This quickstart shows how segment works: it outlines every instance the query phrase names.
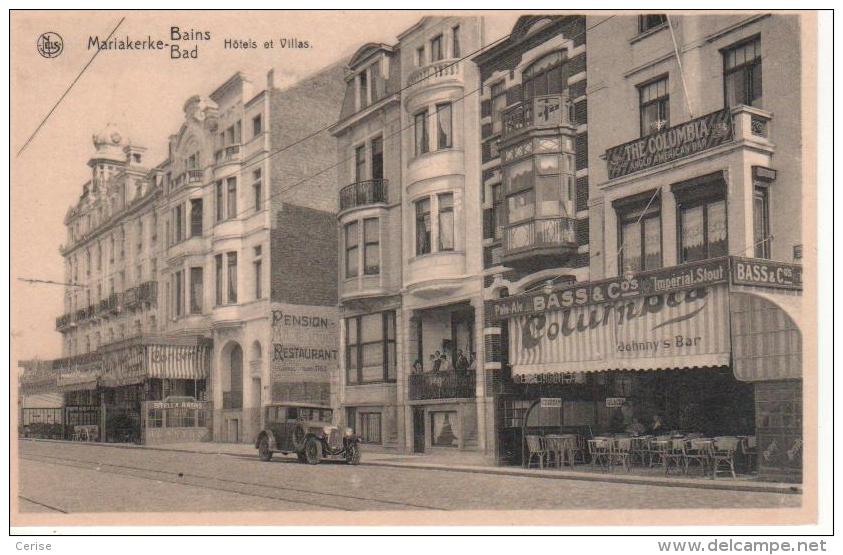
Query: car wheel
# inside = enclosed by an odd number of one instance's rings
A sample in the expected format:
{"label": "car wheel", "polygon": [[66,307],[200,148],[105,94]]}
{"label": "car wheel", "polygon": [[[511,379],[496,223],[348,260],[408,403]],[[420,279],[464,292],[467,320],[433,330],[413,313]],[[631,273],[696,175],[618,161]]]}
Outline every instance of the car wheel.
{"label": "car wheel", "polygon": [[356,465],[360,464],[361,460],[361,452],[358,443],[353,443],[346,449],[346,453],[345,457],[346,463],[352,465]]}
{"label": "car wheel", "polygon": [[267,462],[271,460],[273,454],[269,447],[268,439],[265,435],[260,438],[258,449],[259,457],[261,461]]}
{"label": "car wheel", "polygon": [[315,465],[319,463],[322,455],[322,445],[315,437],[311,436],[306,441],[304,450],[304,454],[307,464]]}
{"label": "car wheel", "polygon": [[297,452],[296,455],[297,459],[299,463],[304,463],[306,462],[306,458],[304,452]]}

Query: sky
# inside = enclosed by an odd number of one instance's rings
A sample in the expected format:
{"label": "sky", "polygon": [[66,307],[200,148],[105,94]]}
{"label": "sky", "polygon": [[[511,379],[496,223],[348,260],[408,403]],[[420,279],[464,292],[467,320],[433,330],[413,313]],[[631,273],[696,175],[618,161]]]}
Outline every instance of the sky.
{"label": "sky", "polygon": [[[183,104],[191,95],[208,94],[238,70],[251,77],[258,91],[264,86],[267,70],[275,69],[275,84],[282,87],[335,62],[349,59],[358,47],[368,42],[396,43],[396,36],[429,13],[413,12],[181,12],[58,11],[52,12],[16,12],[11,15],[11,344],[13,368],[18,360],[37,357],[47,359],[61,356],[61,335],[55,331],[55,318],[63,313],[63,286],[25,283],[18,278],[64,281],[64,266],[59,250],[67,235],[62,221],[69,206],[75,204],[90,173],[87,162],[93,152],[92,136],[113,121],[133,143],[147,147],[147,161],[151,166],[165,159],[168,136],[177,132],[183,120]],[[171,44],[171,26],[187,32],[210,32],[210,40],[183,43],[192,48],[198,44],[197,59],[171,59],[169,51],[100,51],[24,150],[17,154],[94,53],[88,46],[90,36],[106,37],[122,18],[126,17],[113,37],[144,41],[148,37]],[[519,13],[501,12],[484,17],[487,45],[510,32]],[[48,31],[60,34],[65,48],[57,58],[43,58],[37,51],[38,36]],[[310,41],[310,49],[279,49],[276,45],[281,37]],[[255,42],[258,48],[224,49],[224,40]],[[274,39],[276,48],[264,49],[263,42]]]}

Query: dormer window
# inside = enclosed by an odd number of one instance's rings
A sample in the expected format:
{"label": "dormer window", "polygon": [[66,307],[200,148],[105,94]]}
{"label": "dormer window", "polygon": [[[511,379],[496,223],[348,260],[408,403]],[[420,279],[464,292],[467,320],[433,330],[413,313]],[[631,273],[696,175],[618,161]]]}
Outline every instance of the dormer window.
{"label": "dormer window", "polygon": [[425,56],[425,46],[421,46],[416,49],[416,65],[420,67],[426,64]]}
{"label": "dormer window", "polygon": [[439,61],[443,59],[443,37],[441,34],[431,39],[431,62],[435,62]]}
{"label": "dormer window", "polygon": [[369,102],[369,88],[368,81],[367,70],[363,70],[358,76],[358,88],[359,108],[362,109],[368,106]]}

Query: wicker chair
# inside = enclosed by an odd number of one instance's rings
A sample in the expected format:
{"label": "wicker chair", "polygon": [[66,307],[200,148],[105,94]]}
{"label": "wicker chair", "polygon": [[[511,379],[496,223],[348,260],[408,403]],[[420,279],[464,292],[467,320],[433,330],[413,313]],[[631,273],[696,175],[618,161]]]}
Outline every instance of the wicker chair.
{"label": "wicker chair", "polygon": [[617,464],[621,464],[626,471],[630,471],[630,457],[632,449],[632,439],[629,437],[620,437],[610,442],[609,463],[610,468]]}
{"label": "wicker chair", "polygon": [[706,476],[707,467],[711,464],[713,447],[712,440],[703,438],[695,438],[685,441],[685,447],[684,459],[685,465],[685,474],[688,474],[691,464],[695,463],[699,464],[703,476]]}
{"label": "wicker chair", "polygon": [[610,447],[611,439],[607,438],[595,438],[588,440],[588,449],[591,461],[592,468],[599,463],[601,467],[608,467],[610,463]]}
{"label": "wicker chair", "polygon": [[544,468],[545,464],[548,460],[549,453],[542,437],[534,435],[527,435],[526,439],[528,451],[527,468],[530,468],[534,457],[538,457],[538,462],[539,468]]}
{"label": "wicker chair", "polygon": [[714,442],[712,454],[712,479],[716,479],[717,473],[721,471],[721,466],[726,465],[731,473],[732,478],[736,478],[735,467],[735,456],[740,445],[741,439],[736,437],[728,436],[714,438]]}

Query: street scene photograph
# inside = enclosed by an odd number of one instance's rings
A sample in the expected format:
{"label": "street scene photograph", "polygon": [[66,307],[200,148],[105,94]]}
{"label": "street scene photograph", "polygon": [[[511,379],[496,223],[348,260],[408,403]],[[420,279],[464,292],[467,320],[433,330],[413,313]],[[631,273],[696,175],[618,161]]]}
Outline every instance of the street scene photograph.
{"label": "street scene photograph", "polygon": [[793,11],[201,11],[10,11],[11,300],[10,369],[10,526],[126,526],[128,514],[158,526],[346,523],[590,525],[801,525],[817,521],[818,454],[816,121],[817,13]]}

